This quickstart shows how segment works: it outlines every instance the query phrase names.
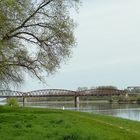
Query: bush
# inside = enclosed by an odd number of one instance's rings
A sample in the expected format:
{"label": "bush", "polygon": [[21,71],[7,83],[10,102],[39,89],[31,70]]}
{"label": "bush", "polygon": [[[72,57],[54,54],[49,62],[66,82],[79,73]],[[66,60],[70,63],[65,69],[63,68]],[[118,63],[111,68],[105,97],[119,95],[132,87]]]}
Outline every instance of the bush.
{"label": "bush", "polygon": [[9,106],[14,107],[18,107],[19,105],[18,101],[16,101],[18,100],[14,98],[10,98],[10,100],[9,98],[6,105]]}

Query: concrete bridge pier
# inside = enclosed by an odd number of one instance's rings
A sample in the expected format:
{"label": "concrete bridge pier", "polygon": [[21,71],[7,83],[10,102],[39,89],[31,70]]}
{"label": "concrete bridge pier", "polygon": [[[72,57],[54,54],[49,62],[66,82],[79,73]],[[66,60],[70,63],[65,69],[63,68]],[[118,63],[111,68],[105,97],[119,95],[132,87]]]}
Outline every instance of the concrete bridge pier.
{"label": "concrete bridge pier", "polygon": [[125,97],[128,98],[128,93],[125,93]]}
{"label": "concrete bridge pier", "polygon": [[79,103],[80,101],[79,96],[75,96],[74,105],[75,103],[75,108],[79,108]]}
{"label": "concrete bridge pier", "polygon": [[9,99],[7,96],[6,101],[7,104],[9,100]]}
{"label": "concrete bridge pier", "polygon": [[22,97],[23,101],[23,108],[25,105],[26,102],[27,104],[27,97],[24,96]]}

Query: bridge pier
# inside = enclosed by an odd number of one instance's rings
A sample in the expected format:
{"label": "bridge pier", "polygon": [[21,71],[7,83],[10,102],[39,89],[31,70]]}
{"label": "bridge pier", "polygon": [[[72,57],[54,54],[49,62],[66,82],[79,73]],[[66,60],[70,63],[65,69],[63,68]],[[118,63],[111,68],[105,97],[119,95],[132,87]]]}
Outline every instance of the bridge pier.
{"label": "bridge pier", "polygon": [[75,108],[77,108],[78,107],[79,109],[79,103],[80,101],[79,96],[75,96],[74,99],[75,97],[74,102]]}
{"label": "bridge pier", "polygon": [[125,93],[125,97],[128,98],[128,93]]}
{"label": "bridge pier", "polygon": [[6,99],[6,103],[8,104],[9,98],[8,96]]}
{"label": "bridge pier", "polygon": [[27,104],[27,97],[23,96],[22,98],[23,104],[23,108],[25,105],[26,102]]}

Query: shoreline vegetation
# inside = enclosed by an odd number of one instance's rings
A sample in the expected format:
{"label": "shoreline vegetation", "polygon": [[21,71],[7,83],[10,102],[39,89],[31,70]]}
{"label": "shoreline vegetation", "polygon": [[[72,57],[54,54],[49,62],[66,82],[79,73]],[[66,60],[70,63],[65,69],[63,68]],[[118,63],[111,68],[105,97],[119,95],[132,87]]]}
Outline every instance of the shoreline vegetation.
{"label": "shoreline vegetation", "polygon": [[[123,95],[117,96],[112,95],[114,96],[96,96],[98,97],[94,96],[80,96],[79,99],[81,102],[87,102],[85,101],[92,102],[101,102],[99,101],[103,102],[102,101],[110,102],[112,101],[120,103],[122,102],[127,103],[132,102],[136,103],[140,103],[140,94],[136,95],[132,95],[134,94],[127,96]],[[74,101],[74,97],[66,96],[62,97],[27,97],[26,100],[28,102],[39,102],[48,101],[46,102],[50,101],[54,102],[57,101],[55,102],[60,101],[58,102],[65,101],[72,102]],[[17,97],[14,99],[17,99],[17,101],[22,102],[23,99],[19,97],[18,99]],[[5,98],[5,100],[3,99],[4,100],[0,102],[2,102],[6,100]],[[11,99],[10,97],[7,99]]]}
{"label": "shoreline vegetation", "polygon": [[109,116],[99,115],[90,113],[86,113],[74,111],[61,110],[53,109],[33,108],[11,107],[4,106],[0,106],[0,136],[2,140],[38,140],[139,140],[140,134],[139,132],[140,128],[140,122],[136,121],[133,121],[125,119],[117,118]]}

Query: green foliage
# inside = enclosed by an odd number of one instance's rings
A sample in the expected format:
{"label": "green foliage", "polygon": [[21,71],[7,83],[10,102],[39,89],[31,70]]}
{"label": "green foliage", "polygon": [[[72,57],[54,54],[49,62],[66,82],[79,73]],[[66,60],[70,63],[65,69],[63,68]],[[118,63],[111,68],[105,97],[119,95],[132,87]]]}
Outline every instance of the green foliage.
{"label": "green foliage", "polygon": [[79,87],[78,86],[77,91],[81,91],[88,90],[88,87]]}
{"label": "green foliage", "polygon": [[9,106],[14,107],[18,107],[19,105],[18,101],[16,101],[18,100],[14,98],[10,98],[10,100],[9,98],[6,105]]}
{"label": "green foliage", "polygon": [[118,88],[114,86],[100,86],[95,89],[104,90],[117,90]]}
{"label": "green foliage", "polygon": [[[140,95],[133,96],[130,95],[126,97],[125,95],[121,95],[123,96],[119,96],[118,99],[118,103],[140,103]],[[133,93],[131,94],[133,95]]]}
{"label": "green foliage", "polygon": [[42,80],[42,72],[47,72],[47,74],[51,74],[55,72],[60,66],[61,62],[67,60],[71,55],[71,51],[75,43],[75,38],[73,33],[75,26],[75,24],[71,18],[69,10],[73,7],[76,8],[76,6],[79,2],[79,0],[36,0],[38,1],[30,0],[1,0],[0,3],[0,83],[1,86],[9,85],[11,83],[19,83],[23,82],[24,78],[24,72],[27,72],[32,75],[36,77],[40,80]]}

